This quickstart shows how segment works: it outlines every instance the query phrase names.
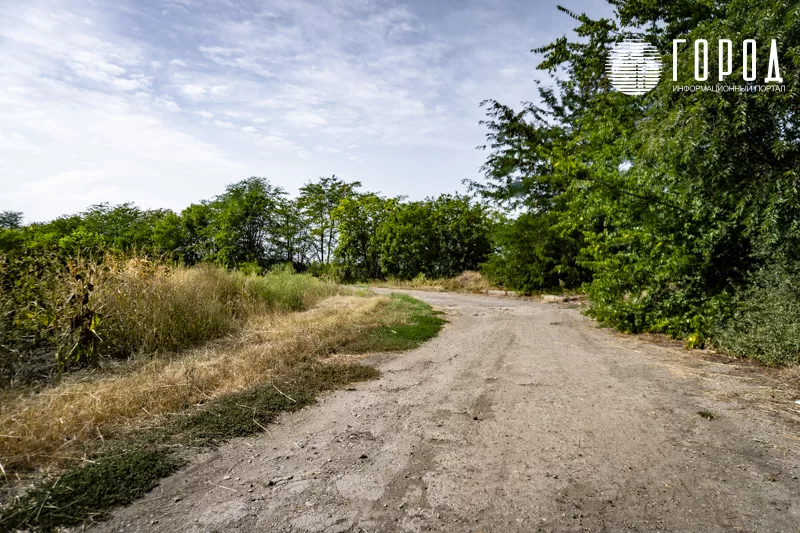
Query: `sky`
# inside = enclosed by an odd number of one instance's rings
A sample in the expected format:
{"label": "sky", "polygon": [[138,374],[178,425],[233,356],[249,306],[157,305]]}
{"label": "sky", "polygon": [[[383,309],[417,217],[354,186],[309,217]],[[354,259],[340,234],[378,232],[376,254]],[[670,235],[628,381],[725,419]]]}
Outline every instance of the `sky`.
{"label": "sky", "polygon": [[65,0],[45,2],[1,0],[0,5],[0,210],[23,211],[26,222],[44,221],[80,211],[93,204],[133,202],[142,207],[178,210],[221,193],[227,184],[260,175],[293,194],[307,181],[334,174],[348,181],[361,181],[365,190],[417,198],[464,190],[462,179],[478,179],[486,153],[475,149],[486,140],[480,101],[491,98],[513,106],[536,99],[535,79],[544,79],[530,50],[571,32],[575,21],[556,9],[557,4],[594,16],[610,16],[611,9],[604,0],[562,0],[558,2],[511,0],[258,0]]}

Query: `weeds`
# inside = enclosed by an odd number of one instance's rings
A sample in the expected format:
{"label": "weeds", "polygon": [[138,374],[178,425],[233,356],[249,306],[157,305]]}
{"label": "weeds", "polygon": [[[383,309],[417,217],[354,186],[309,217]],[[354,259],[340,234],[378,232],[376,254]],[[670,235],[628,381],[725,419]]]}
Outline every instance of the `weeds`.
{"label": "weeds", "polygon": [[182,466],[183,462],[164,449],[149,451],[136,451],[107,456],[93,464],[69,470],[54,480],[29,492],[19,501],[0,515],[0,532],[11,532],[26,528],[33,528],[40,531],[52,531],[58,527],[76,525],[87,519],[103,519],[110,508],[127,504],[144,495],[158,484],[159,479],[170,474]]}
{"label": "weeds", "polygon": [[189,415],[172,415],[160,426],[121,440],[86,466],[72,468],[54,480],[40,486],[27,494],[0,516],[0,532],[32,527],[38,530],[51,531],[57,527],[79,524],[87,519],[101,520],[115,507],[127,504],[142,496],[157,485],[159,480],[181,467],[187,460],[175,454],[176,446],[191,447],[214,445],[231,438],[250,436],[260,432],[282,412],[297,410],[314,402],[315,396],[321,392],[354,382],[378,378],[379,372],[374,368],[357,364],[332,365],[320,364],[303,364],[282,378],[241,392],[227,395],[191,410]]}
{"label": "weeds", "polygon": [[284,270],[273,271],[264,276],[246,275],[240,272],[229,272],[210,265],[203,265],[192,268],[173,268],[138,257],[119,258],[108,254],[99,260],[75,258],[62,263],[57,255],[40,254],[29,257],[0,257],[0,330],[0,386],[15,384],[24,373],[29,354],[49,349],[55,352],[61,367],[97,365],[102,357],[125,358],[146,354],[173,352],[235,332],[247,318],[267,312],[295,311],[306,309],[321,299],[342,292],[338,287],[307,275],[300,275]]}
{"label": "weeds", "polygon": [[[37,486],[0,514],[0,533],[25,528],[50,531],[57,527],[77,524],[87,519],[100,520],[115,506],[129,503],[154,487],[160,478],[179,468],[186,459],[173,450],[218,444],[230,438],[257,434],[281,412],[297,410],[312,403],[317,394],[356,381],[375,379],[380,373],[374,368],[358,364],[321,362],[328,354],[409,349],[437,334],[444,321],[426,304],[397,293],[391,297],[335,297],[327,300],[308,312],[252,319],[240,339],[168,363],[158,358],[123,375],[55,387],[48,401],[26,398],[5,413],[0,433],[27,429],[26,441],[8,439],[0,441],[1,456],[8,457],[9,449],[71,441],[78,454],[82,448],[94,464],[70,469],[57,479]],[[153,410],[162,409],[157,426],[144,430],[124,432],[93,449],[86,428],[99,428],[104,423],[113,428],[105,400],[120,397],[120,403],[130,404],[147,397]],[[47,423],[65,414],[56,412],[69,387],[88,387],[66,404],[82,404],[89,412],[77,412],[53,434],[47,437]],[[183,395],[211,380],[216,375],[216,390],[204,390],[192,400],[190,396],[184,398],[189,408],[179,413],[166,392],[187,383]],[[44,464],[42,453],[28,455],[28,467]],[[132,414],[140,427],[144,417],[139,407]],[[10,413],[27,413],[23,426]],[[11,466],[19,469],[21,456]],[[117,424],[125,418],[117,413]]]}
{"label": "weeds", "polygon": [[410,280],[403,280],[392,278],[385,281],[375,282],[374,285],[379,287],[445,291],[456,292],[485,293],[489,290],[501,289],[487,280],[481,273],[472,271],[465,271],[461,275],[451,278],[428,279],[423,273]]}
{"label": "weeds", "polygon": [[383,313],[383,318],[380,326],[369,331],[353,342],[344,347],[345,351],[356,353],[362,353],[384,351],[396,351],[410,349],[436,335],[445,321],[438,315],[442,314],[434,310],[427,304],[404,294],[392,293],[390,301]]}
{"label": "weeds", "polygon": [[8,471],[21,471],[69,462],[62,457],[72,457],[81,453],[87,443],[96,443],[99,433],[105,437],[117,435],[150,419],[230,393],[248,389],[301,362],[314,360],[338,351],[378,325],[390,299],[340,296],[326,300],[316,308],[303,313],[278,314],[268,313],[251,317],[241,333],[210,345],[184,353],[139,359],[108,374],[74,374],[57,385],[35,394],[29,394],[4,402],[0,407],[0,459]]}

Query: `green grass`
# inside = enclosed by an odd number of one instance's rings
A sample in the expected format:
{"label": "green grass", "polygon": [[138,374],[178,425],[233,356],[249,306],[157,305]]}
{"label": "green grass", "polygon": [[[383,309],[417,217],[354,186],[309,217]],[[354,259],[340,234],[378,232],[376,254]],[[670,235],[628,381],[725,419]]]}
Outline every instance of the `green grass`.
{"label": "green grass", "polygon": [[415,348],[427,340],[437,335],[446,320],[440,318],[442,313],[434,310],[427,304],[402,293],[392,293],[390,301],[386,309],[380,326],[366,333],[354,342],[343,347],[343,351],[351,353],[361,353],[395,351],[401,351]]}
{"label": "green grass", "polygon": [[[231,438],[252,436],[259,433],[281,413],[294,411],[314,403],[317,394],[355,382],[376,379],[380,374],[376,368],[359,364],[329,364],[305,360],[292,367],[280,376],[244,391],[227,395],[169,416],[159,425],[110,442],[106,448],[90,457],[92,463],[68,470],[59,477],[40,484],[0,513],[0,533],[20,530],[53,531],[60,527],[77,525],[88,520],[97,521],[105,519],[113,508],[132,502],[157,486],[160,479],[174,472],[187,462],[187,457],[175,451],[218,445]],[[342,347],[338,352],[355,353],[398,351],[415,348],[438,333],[445,321],[428,305],[403,294],[392,294],[390,302],[380,310],[375,327],[367,331],[357,340]]]}
{"label": "green grass", "polygon": [[159,480],[177,470],[184,462],[164,449],[150,451],[144,450],[107,456],[88,466],[73,469],[28,493],[5,513],[0,516],[0,531],[9,532],[25,529],[52,531],[59,527],[75,525],[92,518],[103,519],[111,508],[129,503],[145,494],[157,485]]}

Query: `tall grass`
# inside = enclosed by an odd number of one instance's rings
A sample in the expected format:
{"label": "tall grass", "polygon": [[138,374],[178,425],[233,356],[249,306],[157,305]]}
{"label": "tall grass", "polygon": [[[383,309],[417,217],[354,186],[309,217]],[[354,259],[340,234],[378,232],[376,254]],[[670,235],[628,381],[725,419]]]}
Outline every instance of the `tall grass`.
{"label": "tall grass", "polygon": [[267,312],[297,311],[308,308],[320,299],[341,292],[337,286],[306,275],[299,275],[283,268],[261,276],[226,271],[211,265],[202,265],[191,268],[171,267],[140,257],[119,258],[110,255],[97,260],[74,258],[65,261],[55,256],[40,255],[35,257],[0,258],[0,347],[0,384],[12,382],[26,364],[34,364],[30,354],[50,350],[56,353],[62,366],[96,364],[104,357],[127,358],[144,354],[172,352],[232,333],[249,317]]}
{"label": "tall grass", "polygon": [[160,267],[152,270],[143,269],[135,262],[128,262],[125,268],[112,270],[92,296],[91,302],[102,316],[97,332],[108,354],[122,356],[159,352],[171,352],[231,333],[241,322],[251,316],[268,312],[296,311],[306,309],[322,298],[339,293],[341,289],[310,276],[279,269],[262,276],[225,271],[210,265],[188,268],[168,269]]}

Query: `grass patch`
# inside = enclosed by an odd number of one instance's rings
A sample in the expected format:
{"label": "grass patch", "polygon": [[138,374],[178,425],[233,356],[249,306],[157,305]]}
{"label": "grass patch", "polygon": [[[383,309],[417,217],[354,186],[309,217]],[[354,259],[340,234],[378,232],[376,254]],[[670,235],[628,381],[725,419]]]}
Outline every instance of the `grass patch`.
{"label": "grass patch", "polygon": [[113,508],[130,503],[157,486],[159,480],[180,468],[187,461],[175,453],[177,444],[184,448],[216,445],[228,439],[253,435],[260,432],[282,412],[293,411],[313,403],[317,394],[354,382],[378,378],[380,372],[373,367],[357,364],[301,364],[283,377],[244,391],[227,395],[192,409],[187,413],[173,415],[157,428],[146,430],[114,443],[111,449],[95,457],[94,464],[68,470],[54,481],[41,485],[26,495],[0,515],[0,533],[29,528],[49,532],[58,527],[75,525],[87,520],[103,520]]}
{"label": "grass patch", "polygon": [[333,297],[307,312],[264,316],[250,322],[240,337],[170,360],[156,358],[117,375],[65,383],[28,398],[20,398],[0,407],[0,453],[10,474],[48,467],[50,472],[69,465],[49,459],[56,451],[75,457],[87,457],[93,464],[70,468],[59,477],[53,475],[0,512],[0,532],[24,529],[51,531],[58,527],[105,518],[113,507],[130,503],[157,485],[159,479],[177,470],[186,459],[175,451],[217,445],[228,439],[258,434],[282,412],[293,411],[313,403],[317,394],[357,381],[378,378],[378,370],[361,364],[332,362],[328,355],[411,349],[435,335],[445,321],[429,306],[403,294],[389,297]]}
{"label": "grass patch", "polygon": [[112,508],[132,502],[157,486],[159,480],[177,470],[184,463],[165,449],[148,451],[137,451],[103,457],[94,464],[69,470],[56,479],[36,488],[0,515],[0,532],[11,532],[26,529],[52,531],[59,527],[76,525],[88,519],[103,519]]}
{"label": "grass patch", "polygon": [[434,310],[427,304],[402,293],[393,293],[383,314],[381,324],[342,348],[346,351],[352,353],[360,353],[407,350],[414,348],[432,337],[436,336],[445,322],[441,317],[442,313]]}

